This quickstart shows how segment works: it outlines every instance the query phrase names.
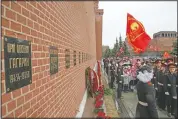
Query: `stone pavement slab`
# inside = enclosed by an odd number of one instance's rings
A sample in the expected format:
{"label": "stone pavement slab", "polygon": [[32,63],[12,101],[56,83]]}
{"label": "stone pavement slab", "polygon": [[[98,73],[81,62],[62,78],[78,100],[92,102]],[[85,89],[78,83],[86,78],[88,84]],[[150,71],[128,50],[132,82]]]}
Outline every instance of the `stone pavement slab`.
{"label": "stone pavement slab", "polygon": [[[124,102],[126,105],[126,106],[131,112],[134,118],[135,116],[136,108],[138,100],[136,92],[130,92],[126,93],[122,93]],[[158,108],[158,112],[159,118],[169,118],[167,115],[166,111],[160,111]]]}

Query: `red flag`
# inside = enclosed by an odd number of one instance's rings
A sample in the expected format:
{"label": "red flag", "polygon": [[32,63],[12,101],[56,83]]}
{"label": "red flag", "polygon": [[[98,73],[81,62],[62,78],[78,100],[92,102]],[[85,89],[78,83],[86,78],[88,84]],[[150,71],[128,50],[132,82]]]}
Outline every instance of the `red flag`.
{"label": "red flag", "polygon": [[169,56],[171,55],[167,52],[165,52],[163,56],[165,58],[171,57]]}
{"label": "red flag", "polygon": [[128,13],[127,16],[127,26],[126,33],[128,41],[134,49],[135,52],[137,53],[144,52],[147,46],[148,46],[151,39],[147,33],[145,31],[144,27],[141,22],[140,22],[133,17],[133,16]]}

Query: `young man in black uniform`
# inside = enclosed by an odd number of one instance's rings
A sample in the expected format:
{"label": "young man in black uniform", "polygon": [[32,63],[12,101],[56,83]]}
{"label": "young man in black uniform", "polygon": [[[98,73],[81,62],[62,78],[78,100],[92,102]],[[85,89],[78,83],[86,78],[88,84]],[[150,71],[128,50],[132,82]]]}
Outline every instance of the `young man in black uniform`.
{"label": "young man in black uniform", "polygon": [[123,75],[123,72],[121,72],[121,66],[118,64],[116,76],[116,81],[118,86],[117,93],[117,97],[120,98],[121,98],[122,94],[122,90],[123,80],[124,79],[120,76]]}
{"label": "young man in black uniform", "polygon": [[176,65],[174,63],[170,63],[169,65],[168,63],[168,68],[169,72],[167,72],[166,76],[165,74],[164,83],[164,88],[166,96],[166,105],[169,118],[170,117],[172,116],[170,115],[175,116],[176,112],[175,113],[177,106],[177,97],[176,82],[177,84],[176,74],[175,69],[176,71]]}
{"label": "young man in black uniform", "polygon": [[[177,80],[176,83],[177,81],[176,86],[176,90],[178,94],[178,65],[177,63],[176,74],[176,78]],[[178,117],[178,111],[176,106],[175,111],[175,118],[177,119]],[[177,103],[177,98],[176,101]],[[176,103],[176,105],[177,105],[177,104]]]}
{"label": "young man in black uniform", "polygon": [[115,66],[112,60],[110,68],[111,75],[110,88],[114,89],[112,88],[114,88],[115,74]]}
{"label": "young man in black uniform", "polygon": [[166,65],[163,61],[162,63],[160,71],[161,70],[160,74],[159,72],[158,86],[158,99],[157,104],[158,102],[158,108],[159,106],[160,110],[165,110],[165,105],[166,107],[165,102],[166,104],[165,100],[166,96],[165,95],[164,86],[163,88],[164,84],[164,79],[165,75]]}
{"label": "young man in black uniform", "polygon": [[158,97],[158,84],[159,76],[161,65],[161,59],[158,59],[156,61],[155,60],[156,66],[153,70],[154,74],[153,78],[151,82],[153,83],[156,93],[156,100]]}

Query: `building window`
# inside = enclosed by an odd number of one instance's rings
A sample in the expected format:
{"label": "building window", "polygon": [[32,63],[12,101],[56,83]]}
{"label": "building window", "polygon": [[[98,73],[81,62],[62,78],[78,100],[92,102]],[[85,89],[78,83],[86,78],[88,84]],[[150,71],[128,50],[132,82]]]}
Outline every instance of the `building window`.
{"label": "building window", "polygon": [[170,37],[172,37],[172,33],[171,32]]}
{"label": "building window", "polygon": [[164,33],[162,33],[162,37],[164,37]]}
{"label": "building window", "polygon": [[68,68],[70,67],[70,53],[69,49],[66,49],[65,52],[65,58],[66,66],[65,64],[66,68]]}
{"label": "building window", "polygon": [[167,37],[167,34],[165,34],[165,37]]}
{"label": "building window", "polygon": [[76,51],[74,51],[73,57],[74,67],[76,64]]}
{"label": "building window", "polygon": [[81,62],[80,56],[81,54],[79,51],[79,65]]}
{"label": "building window", "polygon": [[170,34],[168,34],[168,37],[170,37]]}
{"label": "building window", "polygon": [[84,61],[84,53],[82,53],[82,64]]}

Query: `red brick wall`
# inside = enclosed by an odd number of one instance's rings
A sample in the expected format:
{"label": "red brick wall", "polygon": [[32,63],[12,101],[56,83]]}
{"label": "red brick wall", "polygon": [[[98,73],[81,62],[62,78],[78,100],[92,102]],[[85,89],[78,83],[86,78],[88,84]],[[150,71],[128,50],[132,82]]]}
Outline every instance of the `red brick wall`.
{"label": "red brick wall", "polygon": [[103,13],[103,9],[99,9],[97,10],[96,11],[96,15],[97,13],[96,18],[96,22],[95,27],[96,31],[95,29],[96,35],[96,48],[97,58],[96,56],[97,60],[101,60],[102,58],[102,27]]}
{"label": "red brick wall", "polygon": [[[25,40],[28,40],[32,42],[32,84],[29,85],[8,93],[5,92],[5,82],[4,61],[3,59],[4,55],[3,40],[2,43],[2,82],[2,116],[5,117],[73,117],[76,115],[78,108],[83,96],[85,89],[85,69],[89,66],[93,67],[96,60],[95,17],[94,4],[92,1],[88,2],[59,2],[55,1],[51,2],[50,1],[46,2],[42,1],[38,2],[27,2],[21,1],[17,2],[11,1],[3,1],[1,6],[2,10],[2,39],[5,36],[13,37]],[[50,76],[49,69],[49,45],[55,46],[60,50],[58,55],[59,61],[59,71],[57,74]],[[80,52],[90,54],[93,58],[80,64],[79,65],[78,53]],[[71,63],[70,68],[66,69],[65,66],[65,49],[70,49],[71,59]],[[76,50],[77,54],[77,65],[73,67],[73,51]]]}

